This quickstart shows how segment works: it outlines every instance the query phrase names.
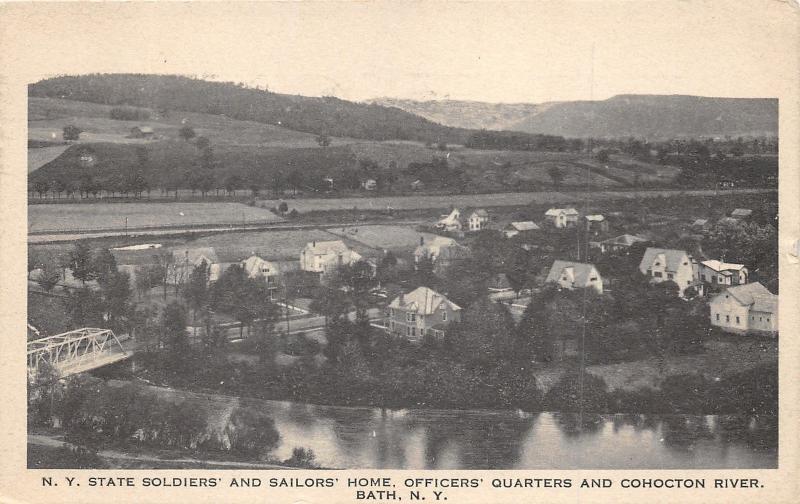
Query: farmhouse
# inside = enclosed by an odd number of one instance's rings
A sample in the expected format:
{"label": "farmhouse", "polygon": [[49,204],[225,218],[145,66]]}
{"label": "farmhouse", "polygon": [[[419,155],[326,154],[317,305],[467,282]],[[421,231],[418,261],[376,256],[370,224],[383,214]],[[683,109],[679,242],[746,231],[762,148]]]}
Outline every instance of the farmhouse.
{"label": "farmhouse", "polygon": [[468,225],[469,231],[479,231],[485,228],[489,221],[489,216],[488,212],[484,209],[477,209],[471,213],[468,219]]}
{"label": "farmhouse", "polygon": [[773,294],[760,283],[756,282],[728,288],[713,298],[709,304],[710,310],[711,324],[729,332],[744,333],[749,331],[774,334],[778,332],[778,296]]}
{"label": "farmhouse", "polygon": [[352,250],[341,240],[334,240],[330,241],[313,241],[307,244],[300,254],[300,270],[317,273],[323,275],[330,274],[336,271],[340,266],[352,264],[362,259],[361,255]]}
{"label": "farmhouse", "polygon": [[455,207],[448,215],[444,216],[436,223],[435,227],[438,229],[449,232],[458,232],[462,230],[462,224],[460,218],[460,211]]}
{"label": "farmhouse", "polygon": [[680,295],[683,296],[687,287],[696,286],[695,273],[696,267],[694,261],[688,253],[682,250],[666,249],[648,247],[645,252],[639,266],[640,272],[648,276],[652,283],[659,283],[667,281],[675,282],[678,286]]}
{"label": "farmhouse", "polygon": [[632,245],[636,243],[643,243],[649,240],[640,236],[624,234],[619,236],[598,242],[589,242],[594,247],[600,249],[601,253],[628,253]]}
{"label": "farmhouse", "polygon": [[531,231],[538,230],[541,228],[532,221],[520,221],[516,222],[512,222],[505,226],[503,232],[506,238],[511,238],[521,233],[527,231]]}
{"label": "farmhouse", "polygon": [[727,263],[716,260],[707,260],[701,262],[698,266],[698,278],[706,284],[726,286],[746,284],[749,273],[748,269],[742,264],[737,264]]}
{"label": "farmhouse", "polygon": [[557,283],[563,288],[571,290],[575,288],[593,288],[601,295],[603,291],[603,282],[601,277],[595,266],[591,264],[574,262],[570,261],[556,260],[551,267],[546,280],[547,283]]}
{"label": "farmhouse", "polygon": [[133,138],[144,139],[148,139],[152,138],[154,134],[154,130],[150,127],[146,126],[134,126],[130,131],[130,137]]}
{"label": "farmhouse", "polygon": [[442,295],[424,286],[416,289],[407,294],[401,294],[389,304],[387,312],[387,326],[391,334],[406,338],[411,341],[419,341],[426,336],[437,338],[442,338],[446,327],[451,323],[460,321],[461,315],[461,308]]}
{"label": "farmhouse", "polygon": [[557,228],[562,228],[577,225],[579,213],[575,208],[551,208],[545,212],[545,219]]}
{"label": "farmhouse", "polygon": [[168,274],[168,283],[179,285],[186,283],[194,268],[204,263],[209,267],[209,282],[213,282],[217,280],[225,267],[220,262],[214,248],[208,247],[198,247],[196,248],[181,248],[172,250],[172,272]]}
{"label": "farmhouse", "polygon": [[361,182],[361,187],[365,190],[370,191],[374,191],[377,187],[377,181],[374,179],[370,178]]}

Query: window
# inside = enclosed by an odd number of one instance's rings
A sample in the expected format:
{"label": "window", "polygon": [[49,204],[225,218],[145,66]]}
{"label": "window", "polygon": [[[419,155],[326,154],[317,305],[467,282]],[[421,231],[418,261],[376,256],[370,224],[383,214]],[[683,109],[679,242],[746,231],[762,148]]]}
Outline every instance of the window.
{"label": "window", "polygon": [[668,279],[673,279],[674,277],[675,276],[671,273],[668,273],[667,276]]}
{"label": "window", "polygon": [[413,313],[407,313],[406,316],[406,321],[409,322],[415,322],[416,318],[416,315]]}
{"label": "window", "polygon": [[687,285],[691,285],[691,280],[687,280]]}
{"label": "window", "polygon": [[410,329],[410,333],[412,337],[416,337],[416,329],[415,327],[411,327]]}
{"label": "window", "polygon": [[729,323],[730,321],[730,316],[728,315],[726,315],[726,323]]}
{"label": "window", "polygon": [[654,264],[655,266],[659,266],[660,264],[659,260],[658,262],[657,260]]}
{"label": "window", "polygon": [[716,316],[716,321],[719,321],[720,319],[720,314],[717,313]]}
{"label": "window", "polygon": [[740,317],[738,316],[736,316],[736,324],[739,325],[740,323]]}
{"label": "window", "polygon": [[390,329],[393,330],[395,329],[395,323],[394,321],[390,321]]}
{"label": "window", "polygon": [[653,274],[654,277],[658,278],[662,278],[662,276],[663,276],[661,272],[654,271]]}
{"label": "window", "polygon": [[589,281],[592,282],[597,281],[597,277],[591,277]]}
{"label": "window", "polygon": [[447,312],[448,311],[444,310],[442,312],[442,321],[447,321]]}

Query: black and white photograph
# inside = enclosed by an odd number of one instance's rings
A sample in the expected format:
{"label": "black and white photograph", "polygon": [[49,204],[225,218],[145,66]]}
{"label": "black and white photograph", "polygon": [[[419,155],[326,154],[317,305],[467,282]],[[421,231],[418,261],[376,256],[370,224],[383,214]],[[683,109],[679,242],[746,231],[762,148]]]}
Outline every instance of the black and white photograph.
{"label": "black and white photograph", "polygon": [[[778,235],[779,93],[691,85],[691,79],[662,79],[670,64],[629,49],[630,66],[608,64],[616,38],[596,32],[571,46],[569,22],[553,27],[547,50],[514,42],[531,39],[530,26],[506,17],[458,25],[415,15],[409,3],[398,26],[420,21],[414,33],[445,30],[408,43],[429,50],[400,58],[391,48],[404,40],[367,43],[329,31],[313,33],[332,46],[289,50],[290,39],[322,28],[322,21],[281,26],[285,40],[257,34],[258,16],[235,25],[248,37],[225,39],[231,66],[218,57],[182,61],[177,70],[97,65],[97,71],[63,72],[59,68],[27,82],[27,469],[321,469],[505,470],[778,469],[779,243]],[[127,51],[152,53],[154,41],[131,36]],[[715,47],[696,57],[712,69]],[[366,17],[347,29],[367,34]],[[668,46],[666,32],[652,35]]]}

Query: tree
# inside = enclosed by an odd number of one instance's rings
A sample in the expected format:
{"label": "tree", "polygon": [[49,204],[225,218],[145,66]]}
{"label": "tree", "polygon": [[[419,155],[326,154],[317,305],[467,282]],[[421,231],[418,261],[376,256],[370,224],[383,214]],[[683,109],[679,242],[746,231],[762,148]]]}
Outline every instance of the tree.
{"label": "tree", "polygon": [[57,268],[49,262],[43,262],[38,266],[39,274],[35,281],[47,292],[50,292],[57,284],[60,278],[60,273],[58,268]]}
{"label": "tree", "polygon": [[288,204],[284,201],[282,201],[278,206],[278,211],[281,213],[286,213],[288,210]]}
{"label": "tree", "polygon": [[187,125],[185,125],[179,129],[179,135],[184,141],[188,141],[196,136],[194,129]]}
{"label": "tree", "polygon": [[554,186],[558,188],[561,184],[564,179],[564,174],[561,169],[557,166],[552,166],[546,170],[552,181]]}
{"label": "tree", "polygon": [[113,280],[117,276],[118,272],[116,261],[113,255],[107,248],[99,248],[91,256],[91,263],[90,268],[93,276],[101,285],[106,284]]}
{"label": "tree", "polygon": [[190,274],[188,283],[186,289],[184,289],[183,294],[187,301],[188,306],[192,309],[193,314],[194,325],[196,329],[197,323],[198,313],[206,309],[209,301],[209,293],[208,289],[210,266],[206,263],[204,259],[201,263],[195,266]]}
{"label": "tree", "polygon": [[304,181],[302,173],[296,169],[291,171],[287,177],[287,182],[289,186],[292,190],[295,195],[297,194],[299,188],[302,187]]}
{"label": "tree", "polygon": [[465,310],[461,321],[454,330],[448,331],[449,342],[462,360],[471,365],[484,369],[489,369],[497,363],[510,358],[512,349],[512,332],[513,322],[503,306],[489,301],[486,296],[482,296]]}
{"label": "tree", "polygon": [[188,336],[186,331],[187,323],[186,314],[183,306],[178,303],[173,301],[164,307],[161,319],[161,341],[170,351],[174,357],[180,356],[188,347]]}
{"label": "tree", "polygon": [[98,327],[103,325],[103,315],[104,308],[102,299],[98,294],[87,288],[84,287],[74,292],[66,301],[66,310],[69,316],[72,328],[91,327]]}
{"label": "tree", "polygon": [[239,407],[233,411],[227,425],[224,430],[230,444],[231,451],[252,457],[261,458],[269,454],[278,444],[280,436],[275,427],[274,420],[262,412],[251,408]]}
{"label": "tree", "polygon": [[209,139],[207,137],[203,136],[198,136],[195,141],[195,145],[198,149],[202,151],[210,147],[211,143]]}
{"label": "tree", "polygon": [[610,158],[609,152],[607,149],[603,149],[596,153],[596,159],[601,163],[606,163],[608,162]]}
{"label": "tree", "polygon": [[331,144],[331,140],[329,136],[328,135],[323,133],[324,134],[320,134],[317,138],[317,143],[322,147],[327,147]]}
{"label": "tree", "polygon": [[131,295],[130,286],[130,278],[127,272],[115,272],[113,275],[102,283],[102,290],[107,322],[114,330],[118,330],[125,329],[131,312],[130,299]]}
{"label": "tree", "polygon": [[85,283],[96,278],[95,271],[92,260],[92,251],[84,241],[78,241],[69,255],[69,263],[73,276]]}
{"label": "tree", "polygon": [[80,128],[74,125],[65,125],[62,131],[62,136],[65,141],[73,141],[78,140],[82,131]]}

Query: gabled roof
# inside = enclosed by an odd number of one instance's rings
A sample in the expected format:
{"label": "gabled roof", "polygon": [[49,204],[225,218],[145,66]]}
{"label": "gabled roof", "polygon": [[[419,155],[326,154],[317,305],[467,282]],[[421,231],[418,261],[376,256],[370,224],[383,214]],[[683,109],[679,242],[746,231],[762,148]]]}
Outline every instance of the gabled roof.
{"label": "gabled roof", "polygon": [[619,245],[630,246],[638,242],[644,242],[649,241],[642,237],[628,234],[624,234],[619,236],[612,238],[604,240],[600,243],[612,245]]}
{"label": "gabled roof", "polygon": [[741,304],[745,306],[749,306],[752,310],[767,313],[777,314],[778,306],[778,296],[772,293],[761,284],[756,282],[745,284],[728,288],[717,296],[715,300],[724,295],[729,294]]}
{"label": "gabled roof", "polygon": [[556,260],[551,267],[545,282],[558,282],[562,273],[565,269],[569,270],[576,286],[588,286],[593,271],[597,272],[593,264],[573,262],[571,261]]}
{"label": "gabled roof", "polygon": [[586,214],[585,219],[589,221],[596,221],[598,222],[606,220],[604,216],[600,214],[595,214],[593,215],[587,215]]}
{"label": "gabled roof", "polygon": [[489,216],[488,212],[484,209],[476,209],[476,210],[472,212],[471,216],[474,215],[478,216],[479,217],[487,217]]}
{"label": "gabled roof", "polygon": [[737,226],[741,225],[741,223],[738,219],[731,217],[723,217],[717,222],[720,224]]}
{"label": "gabled roof", "polygon": [[252,255],[243,261],[242,264],[244,271],[250,276],[257,276],[262,274],[261,269],[262,265],[266,263],[272,266],[272,263],[262,258],[257,255]]}
{"label": "gabled roof", "polygon": [[541,228],[532,221],[520,221],[516,222],[512,222],[508,225],[511,228],[518,231],[539,230]]}
{"label": "gabled roof", "polygon": [[744,217],[749,216],[754,212],[750,209],[742,208],[736,208],[731,212],[731,216],[738,217]]}
{"label": "gabled roof", "polygon": [[184,264],[188,259],[188,263],[194,265],[199,265],[202,260],[207,260],[209,266],[219,262],[215,249],[211,247],[199,247],[195,248],[176,248],[172,250],[173,257],[176,264]]}
{"label": "gabled roof", "polygon": [[716,260],[707,260],[700,263],[705,266],[718,272],[722,272],[728,270],[733,270],[738,271],[746,267],[741,264],[726,263]]}
{"label": "gabled roof", "polygon": [[452,225],[460,222],[459,221],[460,212],[457,208],[452,210],[449,214],[438,221],[439,224],[444,225]]}
{"label": "gabled roof", "polygon": [[578,211],[573,208],[551,208],[545,212],[545,216],[557,216],[563,213],[565,215],[578,215]]}
{"label": "gabled roof", "polygon": [[490,278],[487,284],[488,289],[493,290],[506,290],[512,288],[510,281],[505,273],[500,273],[495,275]]}
{"label": "gabled roof", "polygon": [[[683,259],[689,259],[689,254],[685,251],[681,250],[656,248],[652,247],[648,247],[645,252],[639,266],[640,272],[645,273],[651,267],[658,256],[663,254],[666,265],[666,271],[677,272],[682,265]],[[691,263],[689,260],[689,264],[691,267]]]}
{"label": "gabled roof", "polygon": [[346,244],[340,240],[332,240],[330,241],[319,241],[307,243],[305,249],[313,254],[343,253],[349,250]]}
{"label": "gabled roof", "polygon": [[433,314],[444,302],[452,310],[460,310],[461,308],[450,301],[444,296],[427,287],[421,286],[407,294],[402,294],[394,299],[389,305],[390,308],[395,308],[407,311],[412,311],[420,315],[428,315]]}
{"label": "gabled roof", "polygon": [[708,219],[696,219],[692,224],[692,226],[704,226],[708,224]]}

